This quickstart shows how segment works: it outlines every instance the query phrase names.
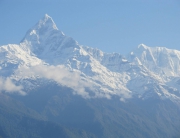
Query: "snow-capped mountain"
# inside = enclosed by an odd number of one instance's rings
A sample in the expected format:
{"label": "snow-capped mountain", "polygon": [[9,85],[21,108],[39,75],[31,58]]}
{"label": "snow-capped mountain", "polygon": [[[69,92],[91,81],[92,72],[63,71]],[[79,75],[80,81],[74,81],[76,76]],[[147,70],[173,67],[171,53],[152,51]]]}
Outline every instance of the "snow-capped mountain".
{"label": "snow-capped mountain", "polygon": [[[110,98],[114,95],[118,95],[122,101],[123,100],[132,97],[137,97],[142,99],[154,96],[163,99],[165,98],[179,100],[179,92],[180,88],[178,83],[174,84],[174,82],[178,82],[180,74],[179,72],[180,68],[180,51],[167,49],[162,47],[151,48],[143,44],[141,45],[127,56],[127,58],[117,53],[105,53],[98,49],[93,48],[81,45],[72,38],[67,36],[57,28],[51,17],[46,14],[37,24],[28,31],[19,45],[15,44],[0,46],[1,68],[0,73],[2,77],[7,77],[12,79],[17,84],[23,86],[26,91],[31,87],[36,87],[39,83],[32,84],[32,81],[43,78],[52,80],[61,85],[64,85],[70,87],[76,91],[81,88],[81,92],[77,93],[87,98],[94,97],[103,97]],[[77,80],[71,78],[76,75]],[[63,71],[64,75],[61,75]],[[55,76],[61,76],[59,78]],[[76,81],[76,84],[72,83]],[[66,81],[63,80],[70,80]]]}
{"label": "snow-capped mountain", "polygon": [[27,54],[27,52],[22,49],[21,48],[19,45],[13,44],[8,44],[10,45],[1,46],[0,49],[0,57],[1,69],[0,74],[1,72],[1,76],[8,76],[12,75],[13,71],[14,70],[18,69],[19,66],[24,65],[29,66],[33,66],[41,63],[42,61],[36,57],[29,54]]}
{"label": "snow-capped mountain", "polygon": [[164,47],[149,47],[143,44],[142,44],[138,46],[139,47],[132,52],[131,52],[128,59],[132,62],[134,62],[140,65],[142,65],[146,67],[149,70],[157,74],[160,74],[160,76],[165,77],[175,76],[179,76],[180,74],[180,51],[169,49],[168,49]]}
{"label": "snow-capped mountain", "polygon": [[[163,47],[149,47],[143,44],[139,45],[136,49],[127,55],[126,57],[118,53],[106,53],[98,49],[81,45],[72,38],[67,36],[59,30],[51,17],[46,14],[43,18],[28,31],[25,36],[19,44],[12,44],[0,46],[0,137],[53,137],[59,137],[63,137],[102,138],[117,137],[159,138],[163,137],[170,138],[179,136],[180,120],[180,51],[168,49]],[[19,94],[11,94],[15,92]]]}
{"label": "snow-capped mountain", "polygon": [[[180,51],[171,49],[168,49],[164,47],[149,47],[143,44],[140,44],[135,50],[131,52],[130,53],[127,58],[129,61],[137,65],[140,65],[144,67],[158,76],[164,84],[165,85],[168,87],[169,87],[175,91],[179,91],[180,86],[178,82],[180,78],[180,71],[179,73],[180,67]],[[178,94],[178,93],[180,92],[175,93]]]}

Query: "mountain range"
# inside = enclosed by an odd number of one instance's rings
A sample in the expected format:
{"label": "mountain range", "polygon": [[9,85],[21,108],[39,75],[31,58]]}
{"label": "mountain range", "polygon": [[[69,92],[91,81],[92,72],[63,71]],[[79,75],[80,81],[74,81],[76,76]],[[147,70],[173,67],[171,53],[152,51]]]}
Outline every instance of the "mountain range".
{"label": "mountain range", "polygon": [[116,53],[106,53],[96,48],[81,45],[71,37],[66,36],[63,32],[59,30],[51,17],[47,14],[29,30],[19,44],[11,44],[0,46],[0,110],[1,114],[0,119],[0,137],[52,137],[56,138],[61,137],[72,137],[123,138],[130,138],[134,137],[143,138],[173,138],[180,137],[180,51],[161,47],[151,47],[141,44],[126,56]]}

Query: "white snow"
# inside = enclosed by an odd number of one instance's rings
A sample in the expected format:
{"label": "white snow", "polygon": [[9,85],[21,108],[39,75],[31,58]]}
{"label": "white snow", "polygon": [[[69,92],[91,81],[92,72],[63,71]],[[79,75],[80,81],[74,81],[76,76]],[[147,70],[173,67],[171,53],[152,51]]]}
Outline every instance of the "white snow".
{"label": "white snow", "polygon": [[[29,90],[38,86],[40,82],[37,82],[42,78],[52,80],[72,88],[77,92],[75,93],[88,98],[98,98],[102,97],[109,98],[113,95],[119,96],[122,101],[128,98],[135,97],[145,99],[154,95],[158,96],[163,99],[165,97],[171,99],[179,99],[178,95],[180,88],[179,84],[173,85],[178,79],[174,78],[180,78],[180,51],[168,49],[163,47],[149,47],[143,44],[139,45],[136,50],[132,51],[127,58],[118,53],[105,53],[98,49],[80,45],[74,39],[67,36],[58,29],[51,17],[46,14],[36,25],[29,30],[24,38],[18,46],[14,44],[2,46],[0,48],[0,61],[1,65],[0,76],[9,77],[13,80],[23,85],[25,90]],[[76,74],[78,79],[76,84],[72,83],[69,86],[67,80],[71,78],[67,76],[59,77],[54,77],[63,72],[58,66],[64,66],[66,74]],[[87,88],[95,94],[92,96],[88,95]],[[176,95],[175,90],[169,91],[171,86],[178,91]],[[81,92],[78,94],[78,87]],[[40,67],[43,72],[40,72]],[[32,72],[34,69],[36,73]],[[38,80],[36,83],[32,82]],[[28,72],[24,72],[25,69]],[[72,80],[77,81],[72,78]]]}

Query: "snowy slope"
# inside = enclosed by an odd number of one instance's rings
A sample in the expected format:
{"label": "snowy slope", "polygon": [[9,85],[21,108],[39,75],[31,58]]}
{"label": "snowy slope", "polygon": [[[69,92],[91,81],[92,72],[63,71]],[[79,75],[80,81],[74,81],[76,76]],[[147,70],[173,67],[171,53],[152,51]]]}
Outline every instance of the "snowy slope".
{"label": "snowy slope", "polygon": [[149,47],[143,44],[140,44],[137,49],[130,53],[128,58],[131,62],[135,62],[146,67],[146,68],[155,73],[158,74],[163,77],[178,76],[180,76],[180,51],[169,49],[168,49],[164,47]]}
{"label": "snowy slope", "polygon": [[15,70],[19,68],[19,67],[24,65],[28,67],[33,66],[38,64],[43,63],[41,60],[36,57],[29,54],[25,51],[18,46],[20,45],[10,44],[9,45],[5,45],[0,47],[0,72],[1,76],[8,76],[12,75]]}
{"label": "snowy slope", "polygon": [[[78,44],[79,43],[72,38],[67,36],[57,28],[54,22],[50,16],[45,15],[37,24],[28,31],[19,45],[8,45],[0,47],[0,58],[1,66],[0,75],[6,77],[10,77],[17,83],[21,84],[26,90],[33,85],[34,88],[45,80],[50,80],[62,85],[70,87],[76,91],[75,93],[87,98],[94,97],[103,97],[110,98],[114,95],[118,96],[122,100],[134,97],[145,99],[152,97],[163,99],[179,100],[179,93],[178,84],[175,88],[174,81],[178,82],[180,74],[179,72],[180,68],[180,52],[176,50],[172,50],[160,47],[156,48],[151,48],[144,45],[141,45],[126,58],[117,53],[105,53],[100,50]],[[31,83],[35,81],[37,83]]]}
{"label": "snowy slope", "polygon": [[[141,65],[148,69],[148,70],[152,72],[161,78],[162,82],[164,82],[164,84],[168,86],[175,91],[180,91],[180,84],[178,83],[180,79],[180,51],[171,49],[168,49],[164,47],[149,47],[143,44],[141,44],[133,51],[128,55],[128,60],[132,62],[137,65]],[[179,92],[175,92],[178,93],[179,95]]]}

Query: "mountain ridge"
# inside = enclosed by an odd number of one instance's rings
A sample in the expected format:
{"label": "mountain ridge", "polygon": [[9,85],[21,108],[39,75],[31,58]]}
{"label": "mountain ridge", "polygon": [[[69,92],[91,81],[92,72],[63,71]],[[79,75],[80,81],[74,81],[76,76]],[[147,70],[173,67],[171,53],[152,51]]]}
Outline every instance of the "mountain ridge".
{"label": "mountain ridge", "polygon": [[[145,90],[157,83],[159,96],[163,95],[167,98],[168,97],[175,97],[179,99],[179,92],[175,95],[165,90],[164,91],[164,86],[168,87],[172,87],[172,84],[175,80],[170,78],[179,78],[180,62],[180,52],[176,50],[171,50],[164,48],[156,47],[158,48],[152,48],[147,46],[143,44],[139,45],[136,50],[132,52],[126,57],[125,57],[120,54],[116,53],[105,53],[100,50],[78,44],[74,39],[65,35],[65,34],[58,30],[52,18],[46,14],[38,23],[27,32],[24,38],[19,45],[15,45],[3,46],[0,47],[0,55],[4,50],[11,46],[11,50],[6,50],[10,56],[6,56],[7,60],[8,58],[9,69],[6,66],[6,70],[10,70],[11,74],[10,76],[5,76],[11,78],[16,81],[17,84],[24,79],[28,79],[32,78],[36,79],[39,75],[36,73],[26,74],[20,75],[20,71],[21,73],[25,66],[29,70],[38,67],[45,68],[50,72],[48,69],[50,65],[51,66],[56,67],[60,65],[64,66],[63,68],[78,75],[79,79],[81,83],[76,86],[75,87],[79,87],[79,85],[86,85],[82,88],[85,93],[89,93],[85,91],[86,87],[92,88],[91,91],[94,91],[95,97],[107,97],[109,98],[113,95],[119,95],[120,99],[129,98],[137,95],[137,97],[143,97]],[[43,76],[43,73],[40,77],[53,80],[53,78],[48,78]],[[168,62],[162,59],[167,56]],[[178,85],[174,88],[179,91]],[[14,50],[15,57],[14,59],[13,52],[9,52]],[[11,63],[13,57],[15,64]],[[1,72],[5,68],[1,66]],[[2,64],[5,61],[1,61]],[[170,67],[167,70],[166,67]],[[55,80],[58,83],[62,83]],[[71,87],[74,87],[73,83]],[[163,58],[160,60],[161,56]],[[17,78],[21,78],[18,80]]]}
{"label": "mountain ridge", "polygon": [[58,29],[50,16],[45,15],[38,23],[27,32],[25,36],[19,44],[12,44],[0,46],[0,113],[0,119],[2,123],[0,123],[0,136],[13,138],[16,137],[49,137],[53,133],[55,137],[85,137],[89,138],[94,137],[103,138],[116,137],[125,138],[129,137],[148,138],[170,138],[179,136],[180,120],[180,75],[178,72],[180,68],[180,51],[156,47],[151,48],[143,44],[139,45],[134,51],[130,52],[128,56],[124,56],[118,53],[106,53],[96,48],[81,45],[72,38],[67,36]]}

